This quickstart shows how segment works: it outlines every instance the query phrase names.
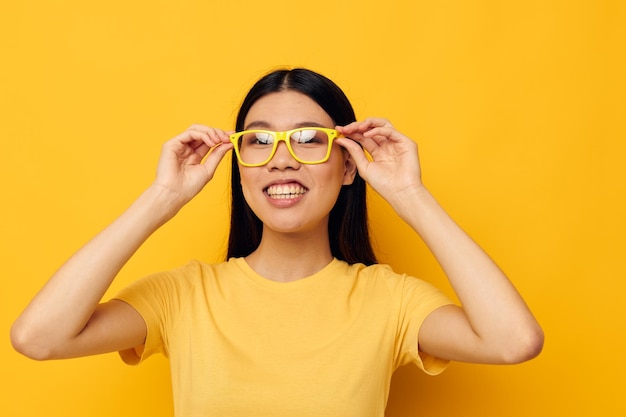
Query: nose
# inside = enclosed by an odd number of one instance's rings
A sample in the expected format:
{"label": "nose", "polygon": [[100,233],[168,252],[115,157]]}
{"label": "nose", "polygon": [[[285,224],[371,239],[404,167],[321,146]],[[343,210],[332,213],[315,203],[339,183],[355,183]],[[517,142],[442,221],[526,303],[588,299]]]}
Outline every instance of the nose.
{"label": "nose", "polygon": [[282,170],[290,168],[293,169],[297,169],[300,167],[300,163],[291,155],[287,146],[282,140],[277,144],[277,148],[272,158],[268,163],[267,166],[269,170],[275,169]]}

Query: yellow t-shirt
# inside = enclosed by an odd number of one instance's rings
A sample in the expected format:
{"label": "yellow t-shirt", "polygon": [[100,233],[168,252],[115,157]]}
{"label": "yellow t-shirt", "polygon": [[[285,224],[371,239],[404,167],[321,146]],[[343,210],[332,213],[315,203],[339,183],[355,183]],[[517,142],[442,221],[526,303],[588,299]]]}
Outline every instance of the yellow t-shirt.
{"label": "yellow t-shirt", "polygon": [[136,282],[116,296],[136,308],[147,324],[147,338],[141,358],[133,350],[120,353],[127,363],[134,364],[155,353],[161,352],[170,358],[175,412],[177,417],[215,416],[226,417],[264,416],[315,417],[384,416],[392,372],[399,366],[412,362],[429,374],[441,373],[448,362],[418,352],[418,330],[425,317],[435,309],[451,301],[425,281],[395,273],[386,265],[351,265],[335,259],[321,271],[309,277],[289,283],[280,283],[265,279],[252,270],[243,258],[217,264],[206,264],[194,261],[179,269],[150,276]]}

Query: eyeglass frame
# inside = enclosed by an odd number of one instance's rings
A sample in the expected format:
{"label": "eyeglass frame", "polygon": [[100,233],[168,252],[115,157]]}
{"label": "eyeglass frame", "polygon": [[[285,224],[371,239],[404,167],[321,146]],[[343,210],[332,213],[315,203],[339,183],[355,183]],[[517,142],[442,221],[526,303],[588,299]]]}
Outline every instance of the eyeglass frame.
{"label": "eyeglass frame", "polygon": [[[272,159],[276,152],[280,141],[284,141],[287,147],[289,153],[298,163],[309,165],[320,164],[328,161],[330,156],[334,139],[343,137],[338,131],[334,129],[315,126],[310,127],[302,127],[286,131],[275,131],[260,129],[253,129],[237,132],[230,135],[230,140],[234,147],[235,153],[239,163],[246,167],[259,167],[268,164]],[[291,146],[290,139],[292,134],[298,131],[304,130],[314,130],[326,133],[328,137],[328,148],[326,154],[322,159],[314,161],[306,161],[296,156],[294,151]],[[247,163],[242,160],[239,148],[239,140],[243,135],[249,133],[266,133],[271,135],[274,139],[272,149],[267,159],[260,163]]]}

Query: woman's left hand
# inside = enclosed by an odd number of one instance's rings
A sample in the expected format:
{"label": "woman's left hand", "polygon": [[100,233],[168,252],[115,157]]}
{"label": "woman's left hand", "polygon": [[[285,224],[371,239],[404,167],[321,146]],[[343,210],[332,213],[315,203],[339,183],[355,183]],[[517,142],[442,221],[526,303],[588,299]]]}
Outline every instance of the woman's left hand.
{"label": "woman's left hand", "polygon": [[389,202],[398,214],[421,237],[440,264],[463,307],[447,306],[435,310],[424,320],[419,333],[419,349],[423,352],[442,358],[459,361],[482,363],[518,363],[536,356],[543,347],[543,332],[522,298],[506,276],[484,251],[454,222],[422,184],[417,146],[412,140],[400,133],[385,119],[372,118],[335,128],[347,138],[337,139],[338,143],[349,151],[356,164],[360,175],[384,198]]}
{"label": "woman's left hand", "polygon": [[[360,176],[388,201],[401,193],[422,187],[421,174],[418,152],[416,143],[395,129],[388,120],[381,118],[368,118],[362,121],[353,122],[345,126],[336,126],[336,130],[346,138],[340,138],[335,141],[349,151],[355,162]],[[371,159],[367,157],[364,150],[371,155]]]}

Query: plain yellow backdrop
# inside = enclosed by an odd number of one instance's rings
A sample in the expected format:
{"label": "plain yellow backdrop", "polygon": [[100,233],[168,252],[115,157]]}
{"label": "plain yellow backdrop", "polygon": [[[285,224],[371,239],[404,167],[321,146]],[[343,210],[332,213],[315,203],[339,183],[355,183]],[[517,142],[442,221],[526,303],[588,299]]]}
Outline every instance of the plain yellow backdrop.
{"label": "plain yellow backdrop", "polygon": [[[419,144],[425,182],[450,213],[503,267],[535,312],[547,335],[544,351],[536,360],[517,366],[452,365],[441,377],[427,377],[413,368],[400,368],[393,380],[388,416],[524,416],[583,415],[620,416],[626,414],[623,379],[626,367],[621,359],[626,349],[625,260],[626,56],[626,2],[593,0],[550,1],[420,0],[290,2],[286,1],[109,1],[105,2],[21,0],[3,4],[0,20],[0,196],[0,253],[3,275],[0,281],[0,360],[3,378],[0,414],[7,416],[172,416],[167,360],[158,356],[137,367],[124,366],[116,354],[39,364],[14,353],[9,342],[9,326],[36,291],[68,256],[121,212],[151,181],[162,142],[196,122],[231,129],[238,102],[257,77],[277,66],[305,66],[324,73],[344,88],[359,116],[385,116]],[[192,258],[218,262],[224,254],[228,220],[228,173],[223,164],[213,182],[173,220],[154,235],[122,271],[110,293],[147,273],[180,265]],[[427,279],[451,294],[444,276],[422,243],[379,197],[371,195],[371,223],[378,256],[394,268]]]}

